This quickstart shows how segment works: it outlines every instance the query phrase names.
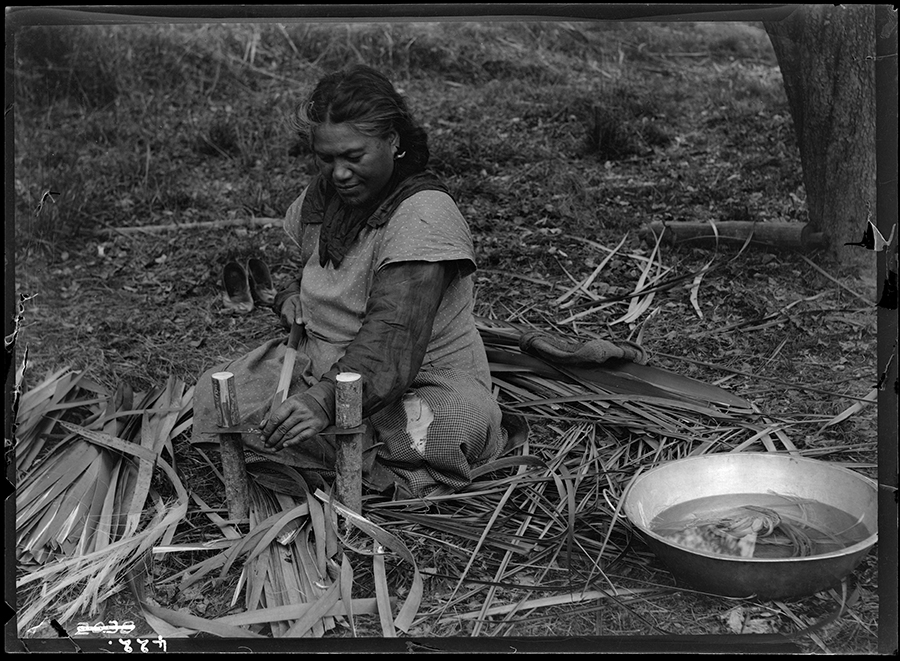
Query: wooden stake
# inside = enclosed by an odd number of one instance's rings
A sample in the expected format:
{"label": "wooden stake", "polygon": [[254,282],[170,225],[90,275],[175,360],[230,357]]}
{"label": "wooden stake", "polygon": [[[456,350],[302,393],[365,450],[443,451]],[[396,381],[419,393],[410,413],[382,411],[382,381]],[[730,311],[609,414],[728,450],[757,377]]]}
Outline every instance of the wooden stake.
{"label": "wooden stake", "polygon": [[[228,510],[230,519],[235,522],[246,520],[249,516],[249,493],[242,441],[240,433],[220,433],[220,449]],[[217,372],[212,375],[212,384],[219,426],[232,427],[240,424],[240,418],[233,374],[229,372]]]}
{"label": "wooden stake", "polygon": [[[345,506],[357,513],[361,513],[362,483],[362,433],[335,436],[338,446],[337,450],[336,483],[337,497]],[[362,425],[362,379],[360,374],[348,372],[338,374],[336,378],[336,426],[345,429]]]}

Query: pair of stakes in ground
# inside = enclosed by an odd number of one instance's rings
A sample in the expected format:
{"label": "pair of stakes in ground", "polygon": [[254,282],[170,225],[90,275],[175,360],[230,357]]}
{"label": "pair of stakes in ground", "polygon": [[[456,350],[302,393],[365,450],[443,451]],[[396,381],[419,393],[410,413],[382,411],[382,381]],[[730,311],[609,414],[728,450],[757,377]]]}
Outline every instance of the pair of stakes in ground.
{"label": "pair of stakes in ground", "polygon": [[242,313],[250,313],[256,305],[271,307],[274,302],[276,292],[269,268],[263,260],[256,258],[249,258],[246,262],[245,266],[233,261],[226,264],[223,269],[222,279],[224,290],[223,300],[226,308]]}
{"label": "pair of stakes in ground", "polygon": [[[362,416],[362,377],[357,373],[345,372],[336,376],[335,424],[318,433],[336,437],[337,455],[335,467],[335,489],[338,500],[351,511],[357,514],[361,512],[362,485],[362,441],[366,428]],[[229,372],[217,372],[211,376],[218,421],[218,428],[205,430],[219,435],[223,476],[230,519],[236,522],[248,519],[250,505],[248,481],[245,465],[245,452],[241,438],[241,433],[261,433],[260,429],[242,424],[233,374]],[[299,324],[294,324],[276,394],[273,400],[273,409],[284,402],[293,364],[293,353],[296,349],[296,337]]]}

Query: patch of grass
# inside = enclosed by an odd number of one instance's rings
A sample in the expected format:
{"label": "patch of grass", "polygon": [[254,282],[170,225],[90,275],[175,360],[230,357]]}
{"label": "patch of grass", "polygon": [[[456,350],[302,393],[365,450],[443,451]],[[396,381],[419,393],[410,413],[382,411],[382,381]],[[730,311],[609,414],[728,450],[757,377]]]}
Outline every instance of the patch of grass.
{"label": "patch of grass", "polygon": [[630,121],[622,109],[597,105],[592,108],[590,120],[588,124],[585,145],[586,154],[594,155],[605,161],[621,160],[630,156],[644,155],[654,147],[665,147],[670,141],[669,136],[659,127],[646,121],[637,123]]}

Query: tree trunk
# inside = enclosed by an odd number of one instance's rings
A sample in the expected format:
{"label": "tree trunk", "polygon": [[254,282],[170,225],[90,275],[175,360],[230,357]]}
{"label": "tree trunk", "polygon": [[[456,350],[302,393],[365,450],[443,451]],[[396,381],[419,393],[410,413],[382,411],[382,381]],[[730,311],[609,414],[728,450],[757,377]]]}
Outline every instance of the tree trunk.
{"label": "tree trunk", "polygon": [[802,165],[810,226],[814,231],[823,233],[827,241],[829,258],[851,267],[872,261],[868,251],[844,243],[861,239],[869,213],[875,218],[875,150],[874,5],[802,5],[785,20],[764,23],[778,60],[794,124]]}

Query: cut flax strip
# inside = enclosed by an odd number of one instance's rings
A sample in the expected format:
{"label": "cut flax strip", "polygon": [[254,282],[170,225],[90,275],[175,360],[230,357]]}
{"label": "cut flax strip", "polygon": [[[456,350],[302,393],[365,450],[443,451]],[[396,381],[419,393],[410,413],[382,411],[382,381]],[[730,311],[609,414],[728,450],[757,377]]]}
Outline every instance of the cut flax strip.
{"label": "cut flax strip", "polygon": [[389,595],[390,591],[387,580],[385,565],[384,548],[373,541],[373,574],[379,615],[383,636],[389,638],[397,637],[396,631],[393,620]]}
{"label": "cut flax strip", "polygon": [[457,618],[462,619],[479,619],[501,615],[521,610],[529,610],[563,605],[567,605],[615,597],[629,597],[650,594],[658,592],[655,588],[636,589],[632,588],[619,588],[615,590],[593,590],[528,600],[494,607],[483,613],[481,611],[456,614],[444,622]]}
{"label": "cut flax strip", "polygon": [[[250,610],[240,613],[224,616],[211,620],[212,622],[237,626],[245,626],[263,624],[278,621],[296,621],[306,616],[314,606],[307,604],[295,603],[283,606]],[[338,601],[326,612],[327,616],[335,617],[348,616],[351,611],[359,614],[375,614],[377,610],[375,598],[360,598],[349,601],[343,598]]]}
{"label": "cut flax strip", "polygon": [[589,289],[602,270],[624,244],[628,237],[627,232],[615,248],[608,254],[585,280],[568,291],[553,302],[554,306],[560,306],[564,308],[563,303],[574,294],[580,291],[585,293],[589,293]]}
{"label": "cut flax strip", "polygon": [[[703,315],[699,303],[699,289],[703,278],[707,272],[711,269],[716,258],[716,253],[718,249],[719,239],[718,229],[715,222],[709,221],[715,241],[715,250],[711,258],[704,267],[699,270],[692,281],[689,300],[698,317],[702,319]],[[745,241],[744,248],[746,248],[752,235]],[[662,240],[662,233],[658,238]]]}
{"label": "cut flax strip", "polygon": [[847,419],[859,411],[867,405],[877,400],[878,392],[878,388],[874,388],[861,400],[856,402],[836,416],[827,421],[821,426],[820,431],[826,428],[840,423]]}
{"label": "cut flax strip", "polygon": [[[650,257],[640,275],[634,289],[633,296],[630,300],[626,314],[610,323],[611,326],[620,323],[633,323],[649,308],[655,295],[655,291],[649,291],[642,299],[638,299],[638,293],[656,283],[667,271],[660,261],[656,263],[655,261],[659,254],[660,236],[655,244]],[[647,285],[648,275],[655,265],[658,266],[658,275]]]}

